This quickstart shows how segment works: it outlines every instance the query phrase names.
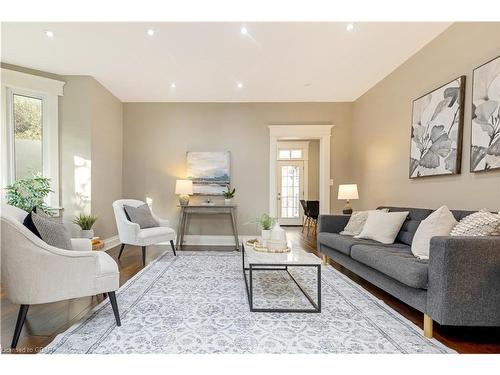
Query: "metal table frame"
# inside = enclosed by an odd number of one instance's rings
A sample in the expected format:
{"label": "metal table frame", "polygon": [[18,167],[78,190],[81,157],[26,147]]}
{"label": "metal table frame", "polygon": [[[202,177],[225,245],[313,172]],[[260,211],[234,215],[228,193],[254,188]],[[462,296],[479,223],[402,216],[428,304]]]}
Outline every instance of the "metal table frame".
{"label": "metal table frame", "polygon": [[[282,264],[278,263],[260,264],[255,264],[249,263],[248,267],[245,267],[245,248],[243,243],[241,244],[242,254],[242,266],[249,306],[251,312],[266,312],[289,313],[321,313],[321,264]],[[253,271],[283,271],[287,272],[291,279],[297,286],[310,303],[313,308],[309,309],[276,308],[256,308],[253,304]],[[312,267],[317,269],[317,297],[316,301],[309,295],[295,278],[289,271],[289,267]],[[249,275],[247,281],[247,271]]]}
{"label": "metal table frame", "polygon": [[209,214],[216,215],[225,214],[230,216],[231,224],[235,242],[235,249],[239,251],[239,245],[237,224],[236,217],[236,210],[237,206],[234,204],[222,204],[208,205],[198,204],[194,205],[179,205],[181,211],[180,212],[178,230],[176,241],[176,248],[178,249],[182,247],[184,236],[188,226],[189,219],[189,215],[194,214]]}

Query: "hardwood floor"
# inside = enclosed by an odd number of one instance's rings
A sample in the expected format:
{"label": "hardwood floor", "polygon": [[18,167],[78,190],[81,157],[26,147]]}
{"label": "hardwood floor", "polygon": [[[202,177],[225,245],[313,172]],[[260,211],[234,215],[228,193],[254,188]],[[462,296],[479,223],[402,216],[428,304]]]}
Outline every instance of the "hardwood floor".
{"label": "hardwood floor", "polygon": [[[18,345],[17,353],[35,353],[52,341],[56,335],[66,330],[84,316],[94,306],[103,300],[103,296],[94,296],[47,304],[31,306]],[[435,338],[460,353],[500,353],[500,329],[492,328],[445,327],[435,324],[434,333]],[[343,273],[423,329],[423,314],[406,305],[342,267],[332,262],[331,265]],[[141,253],[139,248],[127,245],[120,260],[117,259],[119,248],[111,249],[108,253],[117,261],[120,271],[120,284],[122,285],[142,269]],[[3,353],[8,353],[16,321],[19,306],[11,304],[6,298],[2,290],[1,295],[1,345]],[[292,227],[286,227],[287,235],[292,242],[308,251],[317,255],[315,235],[302,234],[300,228]],[[147,263],[160,255],[162,250],[152,247],[147,250]],[[202,247],[206,250],[231,250],[228,248]],[[185,247],[185,250],[200,250],[200,247]]]}

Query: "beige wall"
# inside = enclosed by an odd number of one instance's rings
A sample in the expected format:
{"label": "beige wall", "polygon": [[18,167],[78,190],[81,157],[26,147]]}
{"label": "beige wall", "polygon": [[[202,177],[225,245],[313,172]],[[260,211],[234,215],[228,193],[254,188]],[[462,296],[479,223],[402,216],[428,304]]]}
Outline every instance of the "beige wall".
{"label": "beige wall", "polygon": [[[360,200],[351,202],[355,208],[370,208],[384,204],[435,208],[443,204],[456,209],[480,209],[484,207],[493,210],[500,210],[500,171],[494,171],[474,174],[469,172],[469,160],[472,69],[500,54],[500,23],[458,23],[453,25],[355,102],[354,106],[352,135],[353,177],[359,188]],[[467,75],[466,90],[464,136],[462,158],[462,175],[438,176],[412,180],[408,179],[409,147],[412,100],[461,75]]]}
{"label": "beige wall", "polygon": [[[319,200],[319,140],[309,140],[308,161],[308,200]],[[332,199],[335,200],[335,198],[332,194]]]}
{"label": "beige wall", "polygon": [[[185,156],[187,151],[230,151],[232,160],[231,183],[237,190],[235,201],[239,206],[238,218],[240,233],[245,234],[256,233],[256,225],[244,224],[268,210],[269,184],[269,123],[333,123],[331,146],[332,154],[332,177],[338,184],[350,180],[349,153],[351,113],[352,103],[124,103],[123,196],[130,198],[144,199],[150,196],[153,200],[153,209],[163,216],[170,219],[176,228],[178,215],[177,198],[174,194],[175,179],[185,177]],[[193,218],[191,222],[192,234],[230,234],[230,226],[224,217],[208,221]],[[332,196],[332,210],[339,211],[342,205]]]}
{"label": "beige wall", "polygon": [[121,198],[122,176],[122,103],[92,77],[86,76],[65,76],[64,96],[60,99],[60,144],[61,166],[61,190],[64,222],[72,229],[74,235],[78,234],[78,228],[70,223],[75,214],[91,212],[99,217],[94,229],[96,234],[103,238],[108,238],[117,234],[111,205],[114,200]]}

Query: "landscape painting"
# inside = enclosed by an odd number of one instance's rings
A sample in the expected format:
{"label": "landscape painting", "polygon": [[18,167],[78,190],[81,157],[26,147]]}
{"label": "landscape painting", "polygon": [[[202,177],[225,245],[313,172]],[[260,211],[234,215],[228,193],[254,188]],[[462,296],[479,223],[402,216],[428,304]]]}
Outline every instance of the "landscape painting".
{"label": "landscape painting", "polygon": [[409,177],[415,178],[438,175],[459,174],[460,170],[463,125],[464,117],[465,75],[450,82],[417,99],[413,102],[411,136]]}
{"label": "landscape painting", "polygon": [[187,178],[193,180],[193,193],[196,195],[223,195],[229,186],[230,182],[230,151],[223,152],[187,152]]}
{"label": "landscape painting", "polygon": [[475,69],[473,73],[472,123],[471,138],[471,147],[470,172],[488,171],[500,168],[500,56],[492,60]]}

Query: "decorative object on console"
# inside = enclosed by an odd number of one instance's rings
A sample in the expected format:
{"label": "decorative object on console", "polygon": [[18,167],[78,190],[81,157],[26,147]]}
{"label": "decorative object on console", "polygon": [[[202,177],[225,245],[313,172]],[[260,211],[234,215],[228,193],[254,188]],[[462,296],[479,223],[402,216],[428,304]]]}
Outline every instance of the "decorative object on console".
{"label": "decorative object on console", "polygon": [[472,112],[470,164],[470,172],[486,171],[500,168],[500,55],[498,57],[485,63],[474,70],[473,75]]}
{"label": "decorative object on console", "polygon": [[463,218],[451,231],[450,236],[489,236],[500,235],[500,214],[494,214],[485,209],[482,209]]}
{"label": "decorative object on console", "polygon": [[231,204],[232,202],[232,198],[234,198],[236,190],[234,187],[232,191],[231,192],[229,185],[227,188],[227,191],[223,193],[223,194],[225,198],[225,203],[227,204]]}
{"label": "decorative object on console", "polygon": [[89,214],[89,215],[80,213],[82,214],[80,214],[74,218],[72,222],[77,225],[81,228],[81,232],[82,238],[86,238],[91,239],[94,237],[94,232],[92,228],[95,223],[97,219],[97,216]]}
{"label": "decorative object on console", "polygon": [[454,80],[413,101],[411,135],[410,158],[409,177],[413,178],[436,175],[459,174],[461,169],[461,159],[462,137],[464,117],[465,75]]}
{"label": "decorative object on console", "polygon": [[192,180],[176,180],[175,193],[179,195],[179,202],[181,206],[184,205],[188,205],[189,203],[189,195],[193,195],[193,184]]}
{"label": "decorative object on console", "polygon": [[357,236],[355,238],[371,239],[384,244],[393,244],[396,237],[408,215],[410,211],[396,212],[385,212],[376,210],[368,213],[368,217],[361,233]]}
{"label": "decorative object on console", "polygon": [[222,195],[229,186],[230,182],[230,151],[223,152],[187,152],[187,178],[193,181],[193,193],[196,195]]}
{"label": "decorative object on console", "polygon": [[351,206],[350,205],[350,199],[359,199],[357,184],[342,184],[344,185],[339,185],[338,198],[339,200],[344,199],[346,200],[345,207],[344,205],[343,212],[345,214],[352,214],[353,211]]}
{"label": "decorative object on console", "polygon": [[435,211],[431,213],[428,217],[421,221],[414,235],[411,247],[412,254],[421,259],[428,259],[430,250],[430,241],[433,236],[448,236],[455,225],[458,223],[452,213],[447,206],[442,206]]}
{"label": "decorative object on console", "polygon": [[124,203],[123,208],[127,217],[131,222],[139,225],[140,229],[143,229],[157,227],[159,226],[158,222],[155,219],[152,214],[150,208],[148,204],[144,204],[139,206],[131,206]]}
{"label": "decorative object on console", "polygon": [[[349,219],[349,221],[343,230],[339,234],[343,235],[352,236],[356,236],[360,234],[365,224],[368,217],[369,212],[377,210],[369,210],[367,211],[361,211],[353,212]],[[382,209],[379,209],[379,211],[386,212],[390,211],[386,208]]]}

